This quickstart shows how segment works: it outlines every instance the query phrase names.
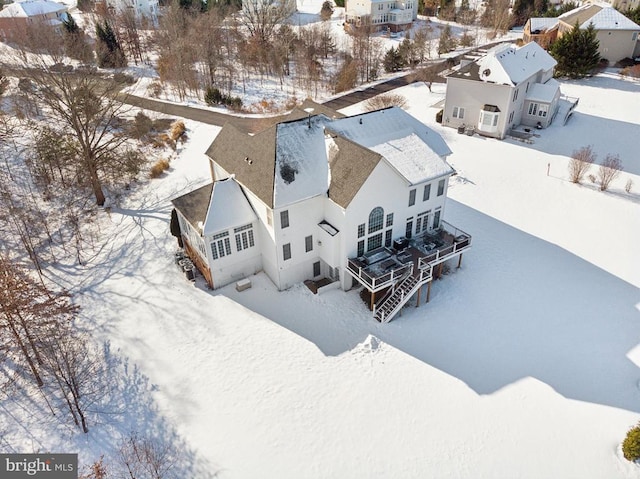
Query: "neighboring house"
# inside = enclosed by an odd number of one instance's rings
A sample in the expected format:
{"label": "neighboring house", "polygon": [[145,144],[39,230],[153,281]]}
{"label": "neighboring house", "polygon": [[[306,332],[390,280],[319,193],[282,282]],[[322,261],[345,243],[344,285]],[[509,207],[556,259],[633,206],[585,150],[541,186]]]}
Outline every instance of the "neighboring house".
{"label": "neighboring house", "polygon": [[24,35],[29,27],[37,28],[46,25],[56,28],[60,27],[67,14],[67,6],[63,4],[46,0],[26,0],[7,4],[0,12],[0,33],[4,40],[14,40],[18,37]]}
{"label": "neighboring house", "polygon": [[485,56],[461,66],[458,70],[448,75],[442,124],[454,128],[473,128],[482,135],[503,139],[510,131],[520,125],[543,128],[550,124],[559,107],[560,99],[560,85],[553,77],[553,71],[557,62],[536,43],[532,42],[521,47],[503,44],[490,49]]}
{"label": "neighboring house", "polygon": [[345,16],[346,23],[358,27],[364,23],[372,25],[377,29],[388,29],[394,32],[405,30],[411,26],[413,21],[417,19],[418,9],[418,0],[348,0],[346,1]]}
{"label": "neighboring house", "polygon": [[526,43],[533,41],[547,49],[551,42],[572,30],[577,23],[581,29],[586,29],[590,24],[594,27],[599,45],[599,55],[613,64],[625,58],[633,58],[640,55],[640,49],[638,39],[640,27],[609,4],[601,3],[589,3],[561,15],[557,19],[537,18],[532,18],[526,23],[522,40]]}
{"label": "neighboring house", "polygon": [[264,270],[280,291],[303,281],[313,289],[326,284],[346,290],[362,284],[368,292],[376,320],[387,322],[423,286],[439,274],[446,259],[460,258],[471,242],[470,236],[443,221],[449,177],[455,172],[445,159],[451,152],[441,136],[399,108],[390,108],[343,118],[315,104],[317,115],[311,116],[299,110],[292,112],[291,119],[254,135],[248,135],[229,124],[225,125],[208,150],[214,182],[173,200],[181,230],[184,247],[211,287],[217,288]]}
{"label": "neighboring house", "polygon": [[543,48],[547,50],[551,44],[556,40],[558,29],[558,18],[544,18],[530,18],[526,23],[524,27],[523,38],[523,42],[526,43],[534,42],[538,44]]}
{"label": "neighboring house", "polygon": [[159,4],[158,0],[96,0],[95,5],[98,12],[108,11],[112,15],[126,14],[128,12],[133,13],[134,17],[138,19],[146,19],[155,24],[157,21],[159,10]]}

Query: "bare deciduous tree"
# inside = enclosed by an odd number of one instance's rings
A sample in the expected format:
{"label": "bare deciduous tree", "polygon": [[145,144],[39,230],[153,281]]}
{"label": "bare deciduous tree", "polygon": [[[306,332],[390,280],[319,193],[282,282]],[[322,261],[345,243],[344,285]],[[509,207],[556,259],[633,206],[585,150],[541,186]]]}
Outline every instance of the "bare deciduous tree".
{"label": "bare deciduous tree", "polygon": [[570,181],[579,185],[595,160],[596,156],[591,146],[586,146],[574,151],[568,165]]}
{"label": "bare deciduous tree", "polygon": [[242,3],[242,9],[240,13],[241,22],[249,32],[250,36],[256,38],[259,43],[266,45],[270,43],[278,26],[284,23],[295,12],[296,6],[296,2],[291,0],[250,0]]}
{"label": "bare deciduous tree", "polygon": [[607,190],[614,179],[618,177],[623,168],[622,162],[617,155],[608,154],[599,166],[597,174],[597,182],[601,191]]}
{"label": "bare deciduous tree", "polygon": [[137,433],[133,432],[127,437],[123,439],[117,453],[117,462],[123,476],[129,477],[131,479],[147,478],[154,479],[165,479],[174,477],[173,470],[177,460],[177,451],[171,443],[160,438],[140,437]]}
{"label": "bare deciduous tree", "polygon": [[39,387],[44,385],[42,370],[45,361],[43,351],[43,342],[58,324],[67,324],[77,312],[77,307],[71,304],[69,297],[66,293],[55,293],[29,276],[24,268],[18,266],[6,256],[0,256],[0,338],[6,347],[11,349],[13,345],[17,346],[17,359],[25,362]]}
{"label": "bare deciduous tree", "polygon": [[79,172],[91,187],[97,204],[102,206],[106,199],[103,187],[103,176],[120,154],[127,139],[124,135],[114,134],[119,115],[123,114],[127,109],[118,97],[121,86],[117,81],[91,68],[74,68],[60,67],[60,63],[52,64],[49,56],[33,55],[29,52],[23,51],[21,57],[27,62],[24,66],[35,86],[38,102],[42,105],[41,114],[56,131],[69,135],[72,141]]}
{"label": "bare deciduous tree", "polygon": [[75,424],[81,428],[84,433],[89,433],[89,424],[87,414],[89,407],[104,395],[104,365],[100,357],[92,346],[88,337],[72,329],[70,324],[58,323],[49,333],[43,341],[42,354],[44,368],[53,381],[58,398],[64,403]]}

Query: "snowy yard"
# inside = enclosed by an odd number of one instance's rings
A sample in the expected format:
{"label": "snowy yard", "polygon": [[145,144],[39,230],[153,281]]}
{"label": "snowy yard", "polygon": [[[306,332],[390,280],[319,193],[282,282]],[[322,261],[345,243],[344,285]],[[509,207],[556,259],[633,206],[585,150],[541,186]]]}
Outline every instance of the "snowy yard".
{"label": "snowy yard", "polygon": [[[300,284],[280,294],[264,274],[252,277],[253,288],[239,293],[231,286],[212,292],[186,281],[173,263],[175,240],[169,233],[170,199],[207,182],[209,171],[204,153],[219,128],[189,122],[189,139],[166,177],[149,183],[112,212],[101,227],[105,245],[86,267],[71,265],[56,280],[79,295],[83,325],[112,344],[112,349],[139,366],[140,379],[130,393],[145,397],[147,376],[153,404],[139,400],[139,416],[94,427],[87,438],[53,433],[36,443],[19,430],[5,437],[16,449],[79,450],[85,465],[112,451],[114,430],[178,434],[187,458],[196,462],[197,477],[244,478],[497,477],[640,478],[640,468],[623,460],[619,446],[628,428],[640,420],[640,160],[636,147],[640,126],[640,85],[608,72],[591,79],[562,83],[563,94],[581,98],[577,110],[566,126],[554,124],[531,145],[458,134],[435,123],[436,109],[429,107],[444,97],[444,85],[413,85],[397,91],[409,99],[409,112],[441,133],[454,153],[449,159],[459,175],[453,180],[444,218],[473,235],[473,245],[461,267],[433,284],[430,304],[406,308],[401,317],[384,326],[375,322],[356,292],[331,291],[317,296]],[[597,154],[618,153],[626,171],[604,194],[591,185],[578,186],[567,182],[567,158],[575,148],[592,144]],[[623,192],[627,177],[635,181],[631,195]],[[359,112],[358,104],[344,113]]]}

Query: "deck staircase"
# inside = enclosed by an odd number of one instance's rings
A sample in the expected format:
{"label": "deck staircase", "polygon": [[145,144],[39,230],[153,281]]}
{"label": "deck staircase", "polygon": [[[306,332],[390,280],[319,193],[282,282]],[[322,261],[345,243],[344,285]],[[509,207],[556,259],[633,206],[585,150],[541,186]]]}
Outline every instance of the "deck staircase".
{"label": "deck staircase", "polygon": [[385,323],[390,322],[393,318],[401,309],[419,288],[432,279],[432,268],[419,269],[416,274],[410,274],[405,278],[397,283],[380,305],[375,308],[374,313],[374,317],[378,322]]}

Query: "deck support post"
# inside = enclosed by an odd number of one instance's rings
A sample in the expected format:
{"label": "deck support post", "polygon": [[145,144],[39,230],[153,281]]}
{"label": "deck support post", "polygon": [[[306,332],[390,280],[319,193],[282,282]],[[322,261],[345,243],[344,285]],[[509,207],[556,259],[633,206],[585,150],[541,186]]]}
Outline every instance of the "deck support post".
{"label": "deck support post", "polygon": [[442,273],[444,262],[443,262],[438,265],[438,279],[440,279],[442,275]]}
{"label": "deck support post", "polygon": [[461,253],[459,257],[459,259],[457,267],[459,269],[461,266],[463,253]]}
{"label": "deck support post", "polygon": [[429,281],[427,291],[427,295],[426,302],[428,303],[430,301],[430,297],[432,281]]}
{"label": "deck support post", "polygon": [[372,311],[374,310],[375,300],[375,292],[372,292],[371,295],[371,299],[370,310]]}
{"label": "deck support post", "polygon": [[416,308],[418,307],[420,303],[420,299],[421,291],[422,287],[420,287],[419,289],[418,287],[417,295]]}

